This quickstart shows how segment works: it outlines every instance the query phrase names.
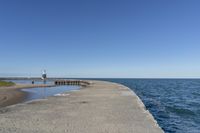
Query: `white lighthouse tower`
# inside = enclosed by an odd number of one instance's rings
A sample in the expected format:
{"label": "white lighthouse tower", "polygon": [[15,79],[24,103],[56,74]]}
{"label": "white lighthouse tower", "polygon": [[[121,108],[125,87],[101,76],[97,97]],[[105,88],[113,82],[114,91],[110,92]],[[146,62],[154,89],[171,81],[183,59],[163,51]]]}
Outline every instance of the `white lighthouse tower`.
{"label": "white lighthouse tower", "polygon": [[44,80],[45,81],[47,77],[47,75],[46,70],[43,70],[42,73],[42,78],[41,76],[42,80]]}

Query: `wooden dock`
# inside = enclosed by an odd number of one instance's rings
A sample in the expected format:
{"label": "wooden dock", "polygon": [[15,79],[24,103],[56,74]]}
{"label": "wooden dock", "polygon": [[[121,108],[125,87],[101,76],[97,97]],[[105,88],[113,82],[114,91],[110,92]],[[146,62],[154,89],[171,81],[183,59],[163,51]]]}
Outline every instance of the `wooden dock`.
{"label": "wooden dock", "polygon": [[53,83],[56,85],[73,85],[86,86],[90,85],[90,82],[85,81],[81,80],[57,80]]}

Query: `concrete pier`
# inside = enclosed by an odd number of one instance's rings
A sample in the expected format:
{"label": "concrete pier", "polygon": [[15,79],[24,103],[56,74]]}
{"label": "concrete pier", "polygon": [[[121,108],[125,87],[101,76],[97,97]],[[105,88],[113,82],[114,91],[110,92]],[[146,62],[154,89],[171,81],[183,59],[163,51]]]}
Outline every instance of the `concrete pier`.
{"label": "concrete pier", "polygon": [[83,133],[162,133],[162,130],[149,112],[145,108],[143,104],[136,94],[128,88],[120,84],[113,83],[109,82],[99,81],[87,81],[91,84],[79,90],[80,91],[67,92],[66,95],[58,96],[54,97],[50,97],[46,100],[42,100],[25,103],[12,106],[0,109],[0,133],[8,133],[12,132],[19,133]]}

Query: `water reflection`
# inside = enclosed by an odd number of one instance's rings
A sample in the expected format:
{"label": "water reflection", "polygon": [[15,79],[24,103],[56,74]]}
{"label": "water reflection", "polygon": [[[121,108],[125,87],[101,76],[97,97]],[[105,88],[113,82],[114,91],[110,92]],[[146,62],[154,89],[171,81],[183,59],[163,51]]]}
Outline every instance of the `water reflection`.
{"label": "water reflection", "polygon": [[78,86],[58,86],[54,87],[45,87],[35,88],[23,89],[21,90],[27,92],[27,96],[25,100],[26,101],[38,99],[44,99],[50,96],[54,96],[54,95],[63,93],[69,91],[75,90],[79,90],[80,87]]}

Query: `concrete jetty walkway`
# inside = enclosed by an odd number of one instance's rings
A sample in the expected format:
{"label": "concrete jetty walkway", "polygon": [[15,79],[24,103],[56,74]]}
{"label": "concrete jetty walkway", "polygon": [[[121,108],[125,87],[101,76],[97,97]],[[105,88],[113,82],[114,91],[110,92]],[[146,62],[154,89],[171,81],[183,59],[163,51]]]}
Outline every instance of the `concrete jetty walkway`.
{"label": "concrete jetty walkway", "polygon": [[101,81],[90,81],[93,83],[87,87],[83,88],[79,91],[69,92],[68,95],[64,95],[57,97],[50,97],[46,100],[35,101],[27,103],[15,105],[0,109],[0,133],[8,133],[12,132],[19,133],[86,133],[161,133],[163,132],[156,123],[156,122],[148,111],[145,110],[143,105],[140,99],[131,91],[126,87],[122,85],[114,83]]}

